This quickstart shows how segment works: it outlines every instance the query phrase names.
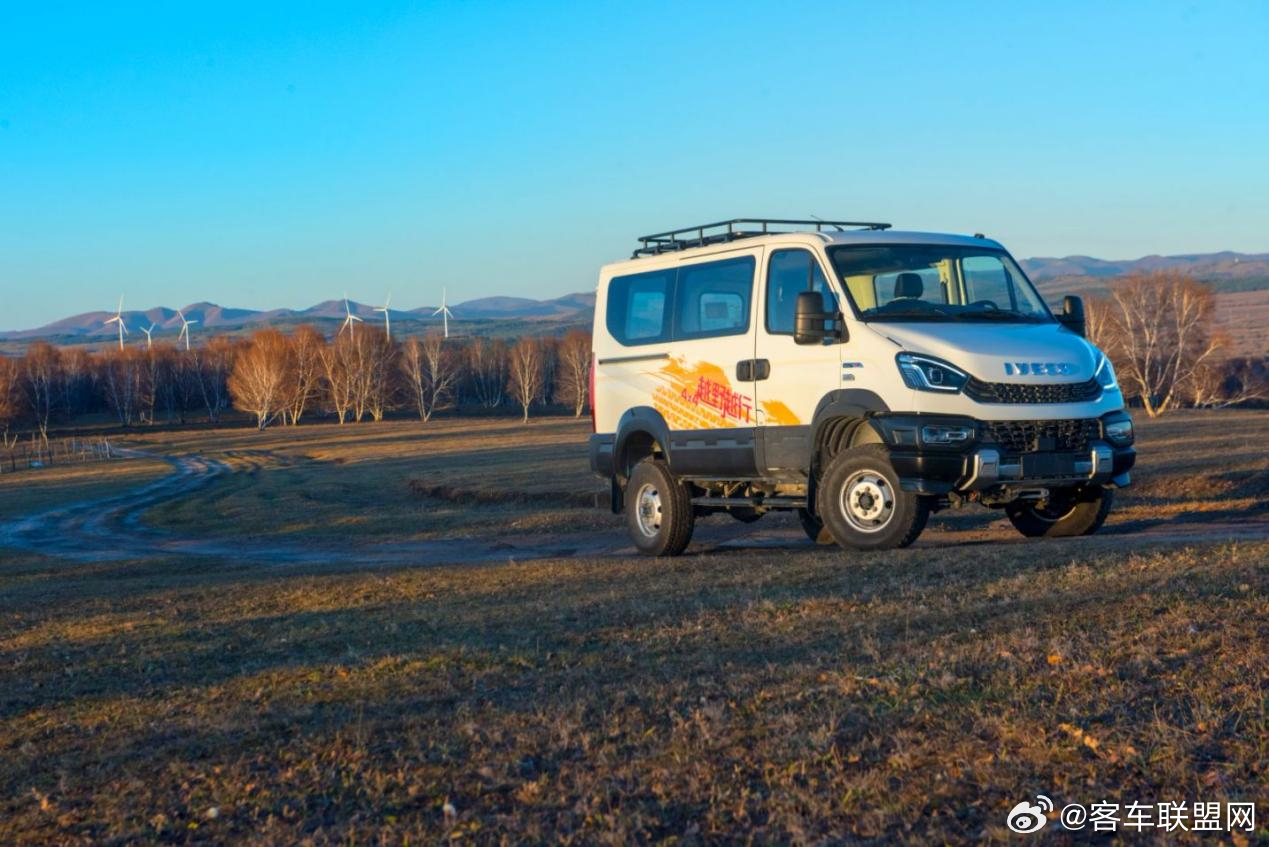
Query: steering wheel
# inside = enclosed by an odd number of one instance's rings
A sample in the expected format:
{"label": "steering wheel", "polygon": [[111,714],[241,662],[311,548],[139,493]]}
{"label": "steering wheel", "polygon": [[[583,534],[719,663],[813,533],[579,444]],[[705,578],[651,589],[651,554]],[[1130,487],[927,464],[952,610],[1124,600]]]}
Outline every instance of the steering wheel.
{"label": "steering wheel", "polygon": [[972,307],[981,307],[993,311],[999,311],[999,308],[995,302],[990,300],[983,299],[974,301],[969,304]]}

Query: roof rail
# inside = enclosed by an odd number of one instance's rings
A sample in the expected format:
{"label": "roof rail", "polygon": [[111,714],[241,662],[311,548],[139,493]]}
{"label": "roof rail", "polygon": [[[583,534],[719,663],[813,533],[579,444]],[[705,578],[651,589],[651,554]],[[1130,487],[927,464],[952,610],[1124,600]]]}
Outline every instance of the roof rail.
{"label": "roof rail", "polygon": [[814,227],[815,231],[822,232],[825,227],[830,227],[838,231],[848,228],[880,231],[891,228],[889,223],[845,221],[745,218],[724,221],[688,227],[640,237],[641,246],[633,252],[632,258],[654,255],[774,233],[769,227]]}

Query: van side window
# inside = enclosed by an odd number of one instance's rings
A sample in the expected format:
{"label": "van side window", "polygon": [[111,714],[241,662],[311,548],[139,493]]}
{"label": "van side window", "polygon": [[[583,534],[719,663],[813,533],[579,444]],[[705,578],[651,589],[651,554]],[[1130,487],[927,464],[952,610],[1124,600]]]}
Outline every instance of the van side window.
{"label": "van side window", "polygon": [[673,293],[675,273],[674,268],[613,278],[609,283],[607,307],[607,327],[610,334],[622,345],[647,344],[669,340],[669,303]]}
{"label": "van side window", "polygon": [[755,267],[754,257],[740,257],[733,259],[679,267],[675,305],[676,318],[673,338],[678,339],[700,338],[742,334],[748,331]]}
{"label": "van side window", "polygon": [[818,291],[823,295],[826,311],[837,311],[836,299],[824,276],[820,265],[808,251],[796,249],[775,251],[768,262],[765,329],[771,334],[794,334],[795,312],[797,294],[804,291]]}

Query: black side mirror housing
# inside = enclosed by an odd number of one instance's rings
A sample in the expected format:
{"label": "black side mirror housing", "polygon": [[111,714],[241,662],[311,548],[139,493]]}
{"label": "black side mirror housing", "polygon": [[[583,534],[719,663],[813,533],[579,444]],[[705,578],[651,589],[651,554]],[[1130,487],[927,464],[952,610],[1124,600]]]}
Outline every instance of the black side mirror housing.
{"label": "black side mirror housing", "polygon": [[1060,322],[1069,329],[1082,337],[1086,335],[1086,323],[1084,303],[1081,297],[1068,295],[1063,298],[1062,311],[1058,318]]}
{"label": "black side mirror housing", "polygon": [[815,291],[804,291],[798,293],[795,305],[795,313],[794,342],[800,345],[809,345],[821,343],[826,337],[841,338],[840,333],[825,328],[825,321],[840,320],[840,314],[826,312],[822,293]]}

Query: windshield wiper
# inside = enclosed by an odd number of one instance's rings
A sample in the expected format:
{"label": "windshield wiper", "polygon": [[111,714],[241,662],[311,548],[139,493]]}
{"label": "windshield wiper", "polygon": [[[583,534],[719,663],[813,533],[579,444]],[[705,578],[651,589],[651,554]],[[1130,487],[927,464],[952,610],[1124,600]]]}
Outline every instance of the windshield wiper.
{"label": "windshield wiper", "polygon": [[957,319],[975,320],[979,319],[1030,322],[1043,322],[1043,318],[1038,316],[1020,313],[1007,310],[981,310],[983,311],[963,312],[956,314]]}
{"label": "windshield wiper", "polygon": [[950,317],[952,314],[934,305],[926,308],[914,309],[878,309],[868,310],[863,313],[864,317],[870,319],[937,319]]}

